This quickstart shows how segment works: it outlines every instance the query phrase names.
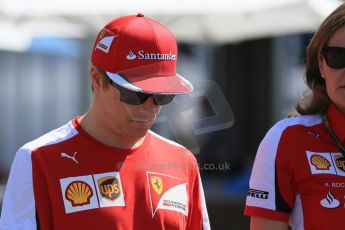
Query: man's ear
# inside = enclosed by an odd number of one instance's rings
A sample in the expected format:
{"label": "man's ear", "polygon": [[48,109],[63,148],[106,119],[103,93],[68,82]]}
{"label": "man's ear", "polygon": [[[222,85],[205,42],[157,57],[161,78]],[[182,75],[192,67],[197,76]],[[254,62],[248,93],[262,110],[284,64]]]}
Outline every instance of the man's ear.
{"label": "man's ear", "polygon": [[93,66],[91,66],[90,71],[90,77],[91,85],[93,89],[93,90],[97,90],[101,88],[102,86],[102,77],[99,71]]}

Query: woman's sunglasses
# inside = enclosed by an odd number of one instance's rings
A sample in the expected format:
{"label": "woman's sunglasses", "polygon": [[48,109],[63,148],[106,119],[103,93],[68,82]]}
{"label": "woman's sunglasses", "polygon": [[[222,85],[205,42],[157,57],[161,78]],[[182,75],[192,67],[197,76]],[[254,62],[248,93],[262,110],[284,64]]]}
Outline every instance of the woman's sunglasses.
{"label": "woman's sunglasses", "polygon": [[146,102],[149,97],[152,97],[155,105],[165,105],[171,102],[175,96],[174,94],[153,94],[138,92],[131,90],[125,88],[117,84],[113,81],[107,76],[105,77],[107,77],[110,84],[114,87],[119,90],[120,94],[120,100],[125,103],[127,104],[134,105],[140,105]]}
{"label": "woman's sunglasses", "polygon": [[322,54],[324,58],[327,65],[332,68],[336,69],[340,69],[345,67],[345,48],[343,47],[332,47],[326,46],[322,48]]}

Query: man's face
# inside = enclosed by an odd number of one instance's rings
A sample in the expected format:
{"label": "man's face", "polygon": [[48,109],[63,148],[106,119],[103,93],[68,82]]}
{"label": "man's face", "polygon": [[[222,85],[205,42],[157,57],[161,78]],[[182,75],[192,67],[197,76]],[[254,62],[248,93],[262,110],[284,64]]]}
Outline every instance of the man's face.
{"label": "man's face", "polygon": [[98,100],[97,98],[98,107],[101,111],[100,115],[104,123],[109,129],[112,133],[122,138],[135,139],[144,137],[147,132],[150,128],[156,119],[160,111],[161,107],[155,104],[152,97],[149,97],[143,104],[137,105],[132,105],[124,103],[120,99],[120,91],[109,84],[108,88],[100,87],[99,91],[97,94]]}

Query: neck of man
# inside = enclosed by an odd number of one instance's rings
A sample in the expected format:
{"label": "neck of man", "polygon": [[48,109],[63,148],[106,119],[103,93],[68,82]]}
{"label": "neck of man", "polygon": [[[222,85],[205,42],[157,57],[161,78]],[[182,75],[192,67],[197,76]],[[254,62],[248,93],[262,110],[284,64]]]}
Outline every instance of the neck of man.
{"label": "neck of man", "polygon": [[117,131],[110,128],[108,124],[98,117],[92,109],[86,113],[78,119],[80,126],[92,137],[98,141],[102,143],[111,147],[126,149],[133,149],[138,147],[145,141],[145,136],[140,138],[134,137],[125,137],[118,135]]}

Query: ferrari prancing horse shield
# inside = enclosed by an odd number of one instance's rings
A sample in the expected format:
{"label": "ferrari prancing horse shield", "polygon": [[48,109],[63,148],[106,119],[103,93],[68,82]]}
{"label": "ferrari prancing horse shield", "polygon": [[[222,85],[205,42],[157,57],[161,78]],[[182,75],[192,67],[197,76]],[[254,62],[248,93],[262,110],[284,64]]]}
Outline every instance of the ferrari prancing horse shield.
{"label": "ferrari prancing horse shield", "polygon": [[154,176],[150,178],[151,180],[151,184],[155,192],[159,195],[162,193],[163,189],[163,183],[162,178],[157,176]]}

